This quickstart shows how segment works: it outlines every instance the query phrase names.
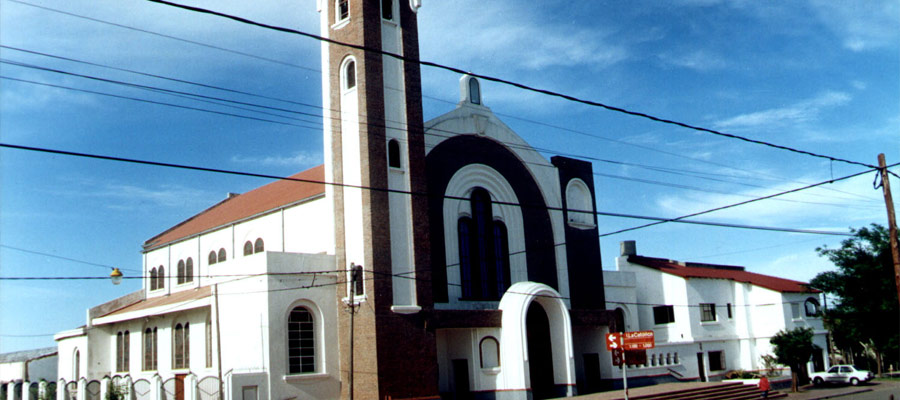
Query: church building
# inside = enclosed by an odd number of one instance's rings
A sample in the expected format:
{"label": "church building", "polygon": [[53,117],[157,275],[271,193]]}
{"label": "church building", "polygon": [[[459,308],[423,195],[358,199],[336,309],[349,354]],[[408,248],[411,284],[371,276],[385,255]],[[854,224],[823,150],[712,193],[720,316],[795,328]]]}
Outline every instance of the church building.
{"label": "church building", "polygon": [[601,354],[606,352],[604,337],[615,316],[606,310],[591,163],[559,156],[547,160],[501,121],[484,102],[478,79],[461,76],[456,108],[428,122],[423,119],[416,13],[419,0],[320,0],[321,35],[336,42],[322,41],[324,164],[240,195],[233,195],[146,241],[143,248],[144,289],[90,309],[84,327],[56,334],[59,347],[60,398],[87,400],[103,398],[111,383],[129,387],[135,399],[258,399],[399,399],[420,398],[530,399],[568,396],[595,390],[601,379]]}

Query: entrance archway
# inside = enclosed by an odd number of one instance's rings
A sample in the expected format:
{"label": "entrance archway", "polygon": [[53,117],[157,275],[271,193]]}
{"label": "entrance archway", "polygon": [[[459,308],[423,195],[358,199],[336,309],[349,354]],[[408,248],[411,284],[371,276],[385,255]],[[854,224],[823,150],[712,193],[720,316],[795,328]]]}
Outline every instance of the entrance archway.
{"label": "entrance archway", "polygon": [[546,312],[538,302],[531,302],[526,315],[526,326],[530,377],[533,399],[542,399],[556,397],[554,389],[553,358],[549,320]]}
{"label": "entrance archway", "polygon": [[502,313],[500,345],[502,371],[500,378],[502,389],[521,392],[532,391],[532,397],[540,398],[570,396],[574,394],[575,376],[571,322],[567,305],[557,291],[545,284],[527,281],[514,283],[505,293],[500,302],[500,309]]}

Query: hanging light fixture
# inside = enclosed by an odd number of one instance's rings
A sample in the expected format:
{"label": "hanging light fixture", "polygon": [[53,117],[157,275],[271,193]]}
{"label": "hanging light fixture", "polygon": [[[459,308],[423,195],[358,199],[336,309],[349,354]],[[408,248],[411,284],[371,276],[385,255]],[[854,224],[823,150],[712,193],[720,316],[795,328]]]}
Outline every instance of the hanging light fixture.
{"label": "hanging light fixture", "polygon": [[123,278],[123,274],[119,269],[114,267],[110,275],[111,282],[115,285],[118,285],[122,282]]}

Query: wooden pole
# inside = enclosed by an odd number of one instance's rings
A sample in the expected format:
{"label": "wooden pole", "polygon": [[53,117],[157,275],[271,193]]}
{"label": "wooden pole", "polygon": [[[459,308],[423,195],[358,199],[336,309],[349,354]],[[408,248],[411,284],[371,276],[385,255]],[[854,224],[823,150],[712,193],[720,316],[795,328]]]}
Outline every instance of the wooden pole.
{"label": "wooden pole", "polygon": [[898,246],[898,240],[895,211],[890,186],[889,173],[887,168],[884,153],[878,154],[879,167],[882,179],[882,187],[885,200],[888,217],[889,233],[896,287],[898,296],[898,302],[900,302],[900,246]]}

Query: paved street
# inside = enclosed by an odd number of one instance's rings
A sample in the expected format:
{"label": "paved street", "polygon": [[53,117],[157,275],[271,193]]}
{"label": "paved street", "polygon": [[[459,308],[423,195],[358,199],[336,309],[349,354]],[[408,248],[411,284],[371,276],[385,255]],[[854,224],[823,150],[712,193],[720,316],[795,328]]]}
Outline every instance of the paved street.
{"label": "paved street", "polygon": [[868,384],[861,385],[856,387],[850,386],[826,386],[822,387],[808,386],[801,388],[801,392],[795,393],[789,393],[789,399],[804,400],[823,399],[834,398],[871,400],[878,399],[888,399],[892,393],[896,399],[900,400],[900,381],[879,381]]}

